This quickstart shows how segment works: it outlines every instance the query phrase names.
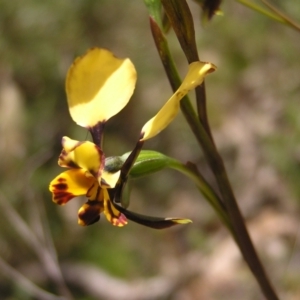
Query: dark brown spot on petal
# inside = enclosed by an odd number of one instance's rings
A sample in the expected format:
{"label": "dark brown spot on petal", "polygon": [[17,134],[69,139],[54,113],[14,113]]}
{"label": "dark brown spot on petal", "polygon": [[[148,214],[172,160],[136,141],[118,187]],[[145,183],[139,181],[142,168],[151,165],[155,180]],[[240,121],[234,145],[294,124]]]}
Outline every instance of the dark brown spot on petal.
{"label": "dark brown spot on petal", "polygon": [[88,201],[79,209],[78,213],[78,217],[80,221],[80,224],[86,226],[94,224],[95,222],[99,221],[100,217],[100,214],[103,209],[103,206],[101,202],[95,201]]}
{"label": "dark brown spot on petal", "polygon": [[59,205],[63,205],[65,204],[73,198],[75,197],[74,195],[68,192],[59,192],[53,191],[53,202],[54,202]]}
{"label": "dark brown spot on petal", "polygon": [[66,164],[67,166],[67,167],[75,169],[79,169],[80,168],[75,162],[71,161]]}
{"label": "dark brown spot on petal", "polygon": [[54,184],[53,187],[52,194],[53,192],[53,202],[54,202],[60,205],[64,205],[65,204],[73,198],[75,197],[73,194],[67,191],[68,189],[68,185],[65,183],[63,183],[67,181],[63,178],[59,178],[58,181],[59,182],[58,184]]}
{"label": "dark brown spot on petal", "polygon": [[108,200],[107,206],[108,214],[109,214],[111,218],[110,222],[115,226],[117,226],[121,227],[127,224],[127,220],[126,216],[119,211],[116,212],[118,213],[114,213],[113,209],[113,205],[110,200],[109,202]]}
{"label": "dark brown spot on petal", "polygon": [[58,158],[59,165],[61,165],[65,167],[74,168],[79,168],[79,166],[74,162],[69,159],[67,159],[67,157],[69,153],[67,152],[63,149],[60,155],[59,156],[59,160]]}
{"label": "dark brown spot on petal", "polygon": [[[99,194],[101,190],[100,185],[99,187],[98,183],[94,183],[88,190],[86,194],[86,195],[91,201],[96,200],[99,198]],[[93,198],[91,197],[93,196],[92,192],[96,184],[98,185],[97,191]]]}
{"label": "dark brown spot on petal", "polygon": [[54,187],[59,190],[66,190],[68,186],[66,185],[68,184],[62,183],[58,183],[60,184],[55,184]]}

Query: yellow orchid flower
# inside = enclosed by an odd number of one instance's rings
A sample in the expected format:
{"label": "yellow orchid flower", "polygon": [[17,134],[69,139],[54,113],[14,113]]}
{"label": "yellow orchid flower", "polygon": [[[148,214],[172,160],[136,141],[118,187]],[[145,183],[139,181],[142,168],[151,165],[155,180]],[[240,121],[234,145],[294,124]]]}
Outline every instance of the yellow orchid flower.
{"label": "yellow orchid flower", "polygon": [[104,213],[109,222],[116,226],[124,226],[127,222],[126,217],[114,207],[109,196],[108,189],[114,188],[119,178],[120,171],[113,173],[109,173],[104,170],[104,164],[105,158],[101,149],[93,143],[88,141],[80,142],[63,136],[62,143],[63,148],[58,162],[60,166],[71,168],[62,173],[52,180],[49,188],[53,195],[53,201],[62,206],[72,199],[78,196],[85,195],[89,200],[79,209],[78,216],[78,223],[81,225],[89,225],[99,220],[101,211]]}
{"label": "yellow orchid flower", "polygon": [[146,123],[141,132],[142,137],[124,163],[119,171],[112,172],[105,168],[105,156],[101,148],[102,132],[106,121],[123,109],[128,102],[134,90],[136,81],[136,71],[130,60],[117,58],[106,49],[92,48],[85,55],[76,59],[67,74],[66,83],[67,100],[72,119],[79,125],[87,128],[92,135],[93,142],[73,140],[67,137],[63,137],[62,142],[63,149],[59,157],[58,164],[69,169],[59,175],[51,181],[49,188],[52,193],[54,202],[62,206],[77,196],[87,196],[87,202],[78,210],[78,224],[83,225],[89,225],[98,221],[102,212],[113,225],[121,227],[127,224],[127,219],[149,227],[160,229],[179,224],[185,224],[191,222],[187,219],[171,218],[159,218],[141,215],[130,211],[122,207],[119,203],[119,198],[131,167],[135,161],[143,145],[144,141],[156,135],[168,125],[177,114],[180,100],[190,90],[202,83],[205,75],[216,68],[211,64],[199,62],[191,64],[188,73],[181,86],[162,108],[155,117]]}
{"label": "yellow orchid flower", "polygon": [[191,222],[189,219],[167,218],[159,218],[147,216],[135,213],[125,209],[113,201],[114,195],[117,191],[117,185],[120,175],[120,171],[112,173],[107,171],[104,164],[105,158],[101,149],[93,143],[88,141],[80,142],[63,136],[62,143],[63,148],[58,162],[60,166],[70,168],[59,175],[51,181],[49,188],[53,196],[53,202],[60,205],[64,205],[74,198],[80,196],[86,196],[88,200],[78,211],[78,224],[83,226],[92,224],[96,222],[100,219],[100,214],[103,212],[109,222],[116,226],[121,227],[127,224],[127,218],[137,223],[153,228],[160,229],[169,227],[178,224],[185,224]]}

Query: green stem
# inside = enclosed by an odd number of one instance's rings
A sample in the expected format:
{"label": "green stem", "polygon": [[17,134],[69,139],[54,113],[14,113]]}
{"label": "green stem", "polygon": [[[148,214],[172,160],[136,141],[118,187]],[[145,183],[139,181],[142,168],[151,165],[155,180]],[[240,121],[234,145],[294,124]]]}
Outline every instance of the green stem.
{"label": "green stem", "polygon": [[238,2],[248,7],[253,10],[258,12],[274,20],[292,28],[298,31],[299,33],[300,29],[300,26],[293,21],[265,0],[261,0],[265,5],[269,7],[272,11],[267,10],[260,6],[250,1],[244,0],[235,0]]}
{"label": "green stem", "polygon": [[283,24],[288,25],[284,19],[277,15],[269,11],[254,3],[250,1],[244,0],[235,0],[238,2],[252,9],[253,10],[258,12],[274,20]]}
{"label": "green stem", "polygon": [[[186,0],[176,1],[178,0],[160,0],[165,10],[167,16],[172,26],[183,51],[189,64],[196,61],[199,61],[199,57],[196,44],[194,23],[192,15]],[[203,80],[203,83],[195,89],[197,110],[200,121],[211,138],[212,138],[207,116],[206,100],[205,83]]]}
{"label": "green stem", "polygon": [[[215,177],[233,228],[235,234],[234,236],[244,258],[256,279],[267,299],[272,300],[277,300],[278,298],[267,276],[254,247],[246,227],[245,222],[239,208],[230,184],[223,161],[216,148],[214,143],[198,118],[187,96],[181,100],[180,107],[190,127],[202,149],[211,169],[213,172]],[[153,36],[159,53],[167,75],[174,92],[179,86],[181,82],[171,56],[167,42],[155,20],[150,17],[150,24]]]}
{"label": "green stem", "polygon": [[261,0],[268,8],[284,20],[286,25],[290,26],[291,27],[297,31],[300,32],[300,25],[296,23],[296,22],[292,20],[282,12],[274,6],[270,4],[267,0]]}
{"label": "green stem", "polygon": [[185,175],[194,181],[197,187],[202,194],[208,201],[214,209],[224,224],[232,234],[235,239],[235,233],[225,207],[219,197],[197,169],[196,166],[191,163],[185,165],[178,161],[174,159],[175,160],[169,160],[168,166],[173,169],[178,171]]}
{"label": "green stem", "polygon": [[188,102],[182,102],[182,110],[184,115],[203,150],[206,158],[214,174],[221,194],[234,230],[236,235],[237,243],[242,253],[245,260],[248,264],[252,272],[256,278],[266,298],[270,300],[277,300],[278,298],[268,278],[257,254],[246,227],[245,222],[239,208],[230,184],[223,161],[214,144],[201,124],[192,108],[189,106]]}
{"label": "green stem", "polygon": [[163,28],[163,24],[161,14],[161,10],[162,6],[161,5],[161,1],[155,0],[144,0],[144,2],[148,10],[149,14],[156,22],[160,28]]}

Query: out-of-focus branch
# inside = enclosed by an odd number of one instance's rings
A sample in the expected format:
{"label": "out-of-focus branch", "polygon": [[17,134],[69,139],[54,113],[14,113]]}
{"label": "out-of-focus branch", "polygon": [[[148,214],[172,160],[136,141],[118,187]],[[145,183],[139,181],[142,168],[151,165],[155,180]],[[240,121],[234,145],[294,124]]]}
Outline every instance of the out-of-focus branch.
{"label": "out-of-focus branch", "polygon": [[300,32],[300,25],[295,22],[296,21],[291,20],[291,18],[286,15],[281,11],[271,4],[266,0],[261,0],[268,8],[280,17],[291,27]]}
{"label": "out-of-focus branch", "polygon": [[3,276],[7,277],[9,279],[21,288],[29,295],[37,299],[44,300],[66,300],[67,298],[54,295],[44,290],[37,286],[29,280],[23,275],[13,268],[8,264],[0,257],[0,272],[1,272]]}
{"label": "out-of-focus branch", "polygon": [[[176,35],[184,53],[189,64],[196,61],[199,61],[199,57],[196,44],[194,23],[191,12],[187,3],[186,0],[179,1],[175,0],[161,0],[163,6],[170,23]],[[200,121],[210,137],[213,140],[207,116],[206,99],[205,83],[203,80],[203,83],[195,89],[196,97],[197,111]],[[177,21],[180,19],[180,22]]]}
{"label": "out-of-focus branch", "polygon": [[197,275],[198,271],[192,268],[185,270],[174,276],[159,275],[152,278],[135,280],[130,282],[113,277],[96,267],[84,264],[62,264],[62,270],[67,282],[80,288],[91,296],[97,299],[121,300],[153,300],[166,299],[176,291],[182,287],[182,285],[191,280]]}
{"label": "out-of-focus branch", "polygon": [[[223,201],[234,231],[237,243],[245,260],[256,279],[262,291],[268,300],[277,300],[278,297],[271,283],[257,254],[249,234],[242,214],[240,210],[231,186],[224,163],[208,131],[198,118],[186,97],[181,100],[180,106],[183,114],[202,149],[208,163],[215,177]],[[186,55],[190,55],[187,50],[189,42],[192,49],[194,41],[190,38],[194,35],[186,31],[179,24],[183,23],[182,20],[188,19],[190,14],[185,11],[189,9],[176,1],[163,1],[162,3],[180,43]],[[150,17],[150,24],[153,36],[164,67],[166,58],[170,61],[172,60],[166,39],[163,36],[159,27],[153,18]],[[177,87],[181,80],[177,78],[177,71],[174,65],[175,71],[165,68],[168,77],[170,81],[174,80],[171,84],[172,88]],[[167,73],[173,72],[172,77]],[[192,32],[191,26],[187,25]]]}
{"label": "out-of-focus branch", "polygon": [[27,207],[30,207],[29,212],[30,217],[29,218],[32,224],[32,229],[37,237],[52,254],[53,258],[57,260],[57,255],[50,230],[48,221],[45,209],[44,202],[40,201],[40,197],[36,193],[31,187],[31,181],[32,177],[38,168],[40,167],[53,156],[53,151],[46,148],[47,149],[42,149],[38,152],[27,158],[26,163],[22,169],[19,173],[19,180],[15,181],[18,183],[15,188],[19,190],[18,194],[23,194],[26,201],[31,204]]}
{"label": "out-of-focus branch", "polygon": [[260,0],[272,11],[267,10],[259,5],[256,4],[251,1],[245,0],[235,0],[245,6],[270,18],[274,20],[290,27],[298,31],[300,31],[300,25],[295,22],[288,17],[278,9],[276,8],[266,0]]}
{"label": "out-of-focus branch", "polygon": [[36,254],[43,266],[46,272],[50,279],[54,282],[58,289],[61,295],[62,295],[68,299],[73,299],[70,292],[65,284],[59,265],[56,259],[48,249],[40,241],[33,232],[16,211],[14,208],[2,193],[0,191],[0,206],[4,216],[8,219],[10,224],[12,225],[19,236],[27,245]]}

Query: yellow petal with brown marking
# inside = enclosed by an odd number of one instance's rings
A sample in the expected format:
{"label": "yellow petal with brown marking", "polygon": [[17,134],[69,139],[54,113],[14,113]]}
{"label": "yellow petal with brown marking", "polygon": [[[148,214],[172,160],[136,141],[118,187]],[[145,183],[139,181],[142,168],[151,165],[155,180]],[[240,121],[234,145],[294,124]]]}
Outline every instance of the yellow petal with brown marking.
{"label": "yellow petal with brown marking", "polygon": [[105,160],[103,151],[96,145],[90,141],[80,142],[71,139],[65,136],[62,140],[63,150],[59,157],[58,163],[61,167],[80,168],[88,171],[96,177],[101,177],[102,170],[104,167],[104,160]]}
{"label": "yellow petal with brown marking", "polygon": [[103,202],[97,201],[88,201],[79,209],[78,214],[78,224],[82,226],[92,225],[100,219],[100,214],[103,210]]}
{"label": "yellow petal with brown marking", "polygon": [[49,186],[49,189],[53,195],[52,200],[59,205],[63,205],[75,197],[85,195],[88,191],[94,184],[98,184],[94,177],[90,176],[86,176],[86,171],[79,169],[72,169],[62,173],[52,180]]}
{"label": "yellow petal with brown marking", "polygon": [[102,189],[103,194],[104,208],[104,213],[108,221],[113,224],[113,225],[118,227],[122,227],[128,223],[127,220],[126,216],[118,210],[115,207],[112,203],[109,197],[107,190],[105,189],[106,188]]}

